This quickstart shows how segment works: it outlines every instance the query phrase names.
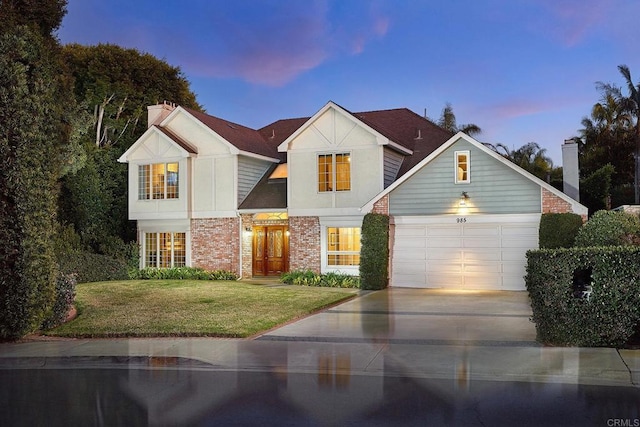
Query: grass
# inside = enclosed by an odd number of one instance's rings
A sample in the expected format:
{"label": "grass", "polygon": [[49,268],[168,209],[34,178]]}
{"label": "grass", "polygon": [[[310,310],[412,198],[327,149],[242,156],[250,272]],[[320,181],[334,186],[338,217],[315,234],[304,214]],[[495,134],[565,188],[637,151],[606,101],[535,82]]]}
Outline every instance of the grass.
{"label": "grass", "polygon": [[352,297],[357,290],[351,289],[304,288],[292,287],[275,288],[232,281],[160,280],[131,280],[77,284],[76,305],[79,314],[77,318],[52,330],[44,331],[45,335],[67,337],[139,337],[186,336],[247,337]]}

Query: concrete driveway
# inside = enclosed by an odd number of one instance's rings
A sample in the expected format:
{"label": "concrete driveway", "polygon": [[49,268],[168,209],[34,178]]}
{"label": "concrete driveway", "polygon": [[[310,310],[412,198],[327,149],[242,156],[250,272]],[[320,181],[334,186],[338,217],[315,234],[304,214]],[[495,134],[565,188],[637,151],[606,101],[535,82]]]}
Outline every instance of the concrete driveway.
{"label": "concrete driveway", "polygon": [[363,293],[360,297],[327,310],[268,332],[258,339],[330,342],[379,342],[415,344],[456,345],[467,344],[487,346],[539,346],[535,341],[535,325],[529,320],[532,314],[527,292],[501,291],[458,291],[430,289],[390,288],[380,291]]}

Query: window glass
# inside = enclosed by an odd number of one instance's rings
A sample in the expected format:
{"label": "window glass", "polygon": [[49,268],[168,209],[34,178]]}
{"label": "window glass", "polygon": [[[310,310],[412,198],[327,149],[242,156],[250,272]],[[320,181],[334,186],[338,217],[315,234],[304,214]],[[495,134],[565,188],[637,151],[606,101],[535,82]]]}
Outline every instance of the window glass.
{"label": "window glass", "polygon": [[154,199],[164,199],[165,191],[165,164],[152,164],[152,186],[153,190],[152,194]]}
{"label": "window glass", "polygon": [[148,267],[157,267],[157,233],[145,233],[145,254],[144,265]]}
{"label": "window glass", "polygon": [[178,198],[179,193],[178,188],[179,188],[179,184],[178,163],[170,163],[166,165],[167,171],[167,184],[166,199],[174,199]]}
{"label": "window glass", "polygon": [[150,185],[150,165],[140,165],[138,168],[139,175],[138,192],[138,200],[148,200],[150,197],[149,191]]}
{"label": "window glass", "polygon": [[466,183],[470,182],[469,169],[470,162],[469,155],[469,151],[464,151],[455,153],[456,159],[455,183]]}
{"label": "window glass", "polygon": [[144,267],[158,267],[162,268],[177,267],[181,267],[186,265],[186,233],[160,232],[162,233],[145,233],[145,246]]}
{"label": "window glass", "polygon": [[332,160],[332,155],[318,155],[318,192],[327,192],[333,190],[333,183]]}
{"label": "window glass", "polygon": [[350,154],[336,154],[336,191],[346,191],[350,190]]}
{"label": "window glass", "polygon": [[330,266],[358,266],[360,262],[360,228],[356,227],[327,227],[327,264]]}

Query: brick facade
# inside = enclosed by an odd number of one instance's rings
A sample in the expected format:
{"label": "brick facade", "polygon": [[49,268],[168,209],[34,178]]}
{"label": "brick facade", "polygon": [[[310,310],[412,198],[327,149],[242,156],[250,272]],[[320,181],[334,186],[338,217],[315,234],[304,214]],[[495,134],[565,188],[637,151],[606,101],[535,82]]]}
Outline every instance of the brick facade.
{"label": "brick facade", "polygon": [[389,215],[389,194],[387,194],[373,204],[374,205],[372,211],[374,213]]}
{"label": "brick facade", "polygon": [[290,238],[289,242],[290,254],[290,270],[311,270],[319,274],[321,269],[321,231],[319,217],[290,217],[289,222]]}
{"label": "brick facade", "polygon": [[191,258],[193,267],[200,267],[209,270],[215,270],[220,269],[234,272],[239,275],[240,273],[240,218],[209,218],[205,219],[191,219]]}
{"label": "brick facade", "polygon": [[[542,192],[542,213],[572,213],[572,208],[570,203],[556,195],[544,188],[541,188]],[[583,221],[586,221],[586,215],[583,215]]]}

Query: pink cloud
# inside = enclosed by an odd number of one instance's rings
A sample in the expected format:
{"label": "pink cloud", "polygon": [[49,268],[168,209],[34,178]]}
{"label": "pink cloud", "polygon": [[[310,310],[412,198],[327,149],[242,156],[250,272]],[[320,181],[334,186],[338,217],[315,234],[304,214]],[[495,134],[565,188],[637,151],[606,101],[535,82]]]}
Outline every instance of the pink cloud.
{"label": "pink cloud", "polygon": [[611,8],[611,2],[607,0],[584,0],[577,2],[573,0],[541,0],[542,7],[547,10],[551,20],[549,20],[542,24],[539,22],[533,24],[539,26],[561,41],[565,46],[570,47],[576,46],[589,36],[592,31],[606,20],[608,13]]}

